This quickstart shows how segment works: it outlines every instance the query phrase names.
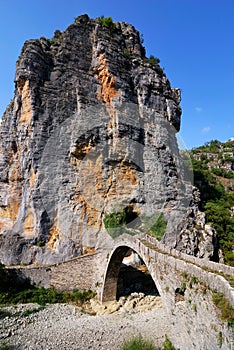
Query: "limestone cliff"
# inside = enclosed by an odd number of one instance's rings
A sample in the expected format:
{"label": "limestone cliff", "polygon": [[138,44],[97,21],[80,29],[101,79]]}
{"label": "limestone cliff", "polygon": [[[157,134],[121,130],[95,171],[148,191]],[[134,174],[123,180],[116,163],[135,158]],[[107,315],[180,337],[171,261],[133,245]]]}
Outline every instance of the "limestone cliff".
{"label": "limestone cliff", "polygon": [[15,94],[3,117],[0,134],[0,260],[6,264],[54,263],[82,254],[92,249],[104,248],[111,243],[112,239],[105,229],[103,219],[109,213],[125,211],[129,230],[138,230],[141,217],[154,217],[155,213],[163,213],[168,225],[162,241],[173,247],[181,246],[184,238],[180,234],[184,228],[193,225],[198,212],[192,186],[183,179],[184,171],[179,155],[175,134],[180,129],[180,90],[172,88],[157,60],[147,59],[138,33],[133,26],[122,22],[104,26],[102,21],[84,15],[79,17],[63,33],[57,30],[51,41],[43,37],[37,40],[29,40],[24,45],[16,66],[15,85]]}

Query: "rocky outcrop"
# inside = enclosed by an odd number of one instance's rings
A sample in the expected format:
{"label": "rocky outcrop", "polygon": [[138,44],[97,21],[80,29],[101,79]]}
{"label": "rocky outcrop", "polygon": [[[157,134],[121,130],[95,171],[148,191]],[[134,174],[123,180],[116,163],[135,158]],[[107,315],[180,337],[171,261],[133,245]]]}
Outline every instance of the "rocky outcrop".
{"label": "rocky outcrop", "polygon": [[111,246],[113,238],[106,231],[103,220],[107,214],[125,212],[127,228],[134,231],[142,217],[155,218],[155,213],[163,213],[168,225],[162,240],[172,247],[181,247],[181,232],[187,224],[188,213],[196,212],[197,204],[194,200],[192,184],[184,180],[184,170],[177,147],[176,134],[180,127],[180,90],[172,88],[157,60],[147,59],[138,33],[133,26],[125,23],[116,23],[108,27],[99,20],[84,15],[79,17],[64,32],[56,31],[51,41],[43,37],[37,40],[29,40],[24,45],[16,66],[15,85],[15,94],[3,117],[0,133],[0,260],[6,264],[57,263],[93,250]]}
{"label": "rocky outcrop", "polygon": [[206,223],[205,213],[200,211],[199,211],[198,207],[200,199],[200,194],[197,188],[194,186],[193,193],[193,199],[187,211],[187,215],[184,221],[181,222],[181,229],[177,243],[176,248],[177,249],[184,253],[198,257],[218,262],[223,263],[222,251],[219,248],[217,232],[211,224]]}

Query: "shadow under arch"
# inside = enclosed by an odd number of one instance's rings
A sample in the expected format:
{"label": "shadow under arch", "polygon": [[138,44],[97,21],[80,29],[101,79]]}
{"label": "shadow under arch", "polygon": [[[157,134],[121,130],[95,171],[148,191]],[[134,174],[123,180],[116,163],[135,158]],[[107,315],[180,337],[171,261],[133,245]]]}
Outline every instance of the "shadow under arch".
{"label": "shadow under arch", "polygon": [[121,266],[123,260],[126,256],[130,249],[131,250],[132,250],[138,254],[143,261],[147,268],[150,274],[155,285],[156,290],[158,290],[158,284],[156,280],[155,279],[154,274],[152,274],[145,260],[146,260],[137,250],[130,246],[125,245],[121,245],[116,248],[113,251],[109,258],[104,278],[104,282],[101,295],[101,302],[116,300],[117,297],[118,279]]}

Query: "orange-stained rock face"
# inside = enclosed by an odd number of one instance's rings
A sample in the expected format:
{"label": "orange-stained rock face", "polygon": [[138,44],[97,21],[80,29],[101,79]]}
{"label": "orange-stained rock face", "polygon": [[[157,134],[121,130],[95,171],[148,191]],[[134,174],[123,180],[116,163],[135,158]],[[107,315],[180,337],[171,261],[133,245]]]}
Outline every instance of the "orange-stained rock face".
{"label": "orange-stained rock face", "polygon": [[11,165],[8,175],[7,191],[8,197],[7,195],[7,200],[5,205],[0,205],[0,225],[2,230],[8,230],[12,228],[19,214],[22,196],[22,187],[21,185],[22,177],[20,169],[20,155],[19,150],[15,154],[11,149],[9,158],[9,162]]}
{"label": "orange-stained rock face", "polygon": [[33,112],[32,113],[31,98],[30,93],[29,80],[23,79],[22,79],[20,83],[18,85],[18,92],[21,98],[21,103],[20,118],[19,123],[26,123],[28,126],[30,123],[32,118]]}
{"label": "orange-stained rock face", "polygon": [[13,199],[9,199],[9,203],[8,205],[4,207],[0,207],[0,221],[3,217],[3,219],[7,219],[5,218],[12,220],[12,224],[17,218],[20,207],[20,201],[16,201],[14,197]]}
{"label": "orange-stained rock face", "polygon": [[27,208],[26,215],[24,225],[24,234],[28,237],[30,237],[33,233],[35,229],[35,214],[33,210],[29,208],[28,210]]}
{"label": "orange-stained rock face", "polygon": [[118,206],[127,198],[133,196],[137,192],[139,183],[137,173],[135,169],[126,164],[122,161],[116,166],[109,166],[108,170],[106,169],[101,156],[96,159],[89,159],[87,154],[87,158],[83,160],[76,159],[72,156],[72,165],[74,165],[76,169],[78,182],[76,188],[76,194],[73,198],[74,211],[77,212],[78,207],[82,208],[81,220],[82,225],[80,227],[81,231],[85,221],[85,227],[87,230],[92,229],[100,229],[103,225],[103,215],[106,210],[106,207],[115,207],[118,202]]}
{"label": "orange-stained rock face", "polygon": [[55,245],[58,240],[59,240],[60,236],[60,231],[56,224],[55,224],[50,228],[49,233],[49,242],[48,240],[47,245],[50,249],[54,249],[56,248]]}
{"label": "orange-stained rock face", "polygon": [[108,104],[110,104],[113,98],[120,96],[120,93],[116,90],[115,85],[115,77],[111,73],[109,70],[107,60],[104,54],[100,54],[99,57],[100,64],[97,68],[97,73],[100,83],[100,89],[98,93],[98,99]]}
{"label": "orange-stained rock face", "polygon": [[30,180],[29,183],[30,183],[30,187],[34,187],[33,186],[35,182],[35,175],[33,167],[31,170]]}

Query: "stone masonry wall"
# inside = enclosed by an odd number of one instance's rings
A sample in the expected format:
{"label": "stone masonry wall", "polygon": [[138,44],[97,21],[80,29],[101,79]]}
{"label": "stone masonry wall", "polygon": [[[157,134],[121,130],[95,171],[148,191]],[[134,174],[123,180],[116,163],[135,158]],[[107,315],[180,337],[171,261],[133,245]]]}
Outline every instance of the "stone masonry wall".
{"label": "stone masonry wall", "polygon": [[54,288],[60,291],[71,291],[75,289],[83,290],[84,289],[88,289],[95,290],[96,278],[96,271],[98,258],[98,254],[91,254],[72,259],[63,263],[59,263],[55,265],[41,266],[28,266],[15,268],[11,268],[17,275],[20,280],[29,279],[31,283],[41,287],[48,288]]}

